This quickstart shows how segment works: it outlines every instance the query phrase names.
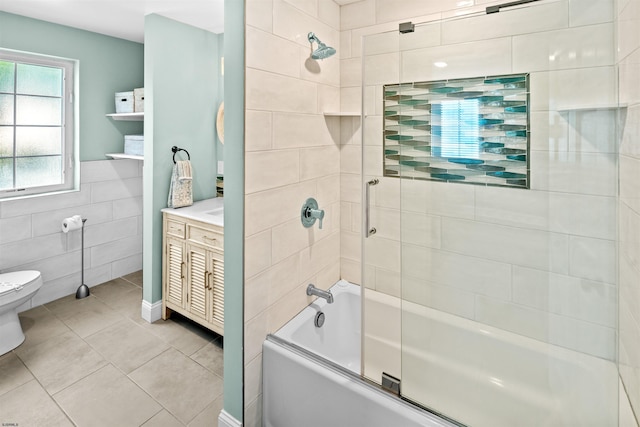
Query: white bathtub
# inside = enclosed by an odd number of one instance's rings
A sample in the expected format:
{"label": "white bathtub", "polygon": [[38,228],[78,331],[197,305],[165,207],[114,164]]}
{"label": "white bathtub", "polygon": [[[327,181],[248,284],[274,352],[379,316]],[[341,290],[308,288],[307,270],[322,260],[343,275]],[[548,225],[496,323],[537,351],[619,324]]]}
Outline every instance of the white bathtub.
{"label": "white bathtub", "polygon": [[[453,425],[413,406],[360,380],[360,287],[341,281],[331,288],[335,302],[331,305],[320,299],[306,308],[273,336],[269,336],[263,345],[263,427],[387,427],[391,426],[414,427],[453,427]],[[325,313],[325,323],[320,329],[314,326],[314,318],[319,309]]]}
{"label": "white bathtub", "polygon": [[[586,426],[607,427],[617,426],[617,408],[618,378],[615,363],[541,342],[417,305],[404,302],[402,320],[405,331],[408,326],[419,333],[413,338],[406,331],[403,337],[402,372],[400,368],[401,351],[398,344],[400,315],[399,299],[367,290],[366,319],[378,319],[379,323],[367,329],[365,339],[365,373],[378,382],[382,369],[398,377],[405,373],[402,388],[405,397],[422,403],[462,423],[475,427],[529,426],[534,427]],[[265,342],[263,348],[263,418],[265,427],[310,426],[449,426],[453,424],[412,406],[360,380],[360,304],[359,287],[340,281],[332,289],[336,303],[328,305],[324,300],[317,300]],[[315,328],[313,318],[320,309],[324,312],[326,321],[322,328]]]}

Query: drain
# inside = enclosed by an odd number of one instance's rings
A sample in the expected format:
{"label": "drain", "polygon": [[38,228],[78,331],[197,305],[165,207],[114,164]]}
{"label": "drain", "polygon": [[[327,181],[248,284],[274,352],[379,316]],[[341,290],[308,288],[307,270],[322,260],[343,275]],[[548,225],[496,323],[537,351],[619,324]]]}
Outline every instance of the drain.
{"label": "drain", "polygon": [[319,328],[322,327],[325,321],[325,315],[323,312],[319,312],[315,315],[314,324],[315,326]]}

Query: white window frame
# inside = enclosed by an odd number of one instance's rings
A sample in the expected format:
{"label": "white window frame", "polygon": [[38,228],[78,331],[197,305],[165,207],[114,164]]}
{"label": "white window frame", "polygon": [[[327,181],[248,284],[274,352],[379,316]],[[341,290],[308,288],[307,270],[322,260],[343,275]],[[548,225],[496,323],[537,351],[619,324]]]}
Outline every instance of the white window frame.
{"label": "white window frame", "polygon": [[[78,108],[76,104],[77,78],[78,61],[70,59],[5,49],[0,49],[0,60],[26,64],[48,66],[63,69],[63,91],[62,98],[63,102],[62,115],[62,184],[36,186],[25,188],[17,188],[6,190],[0,190],[0,201],[25,196],[42,195],[79,189],[79,163],[77,129]],[[16,135],[15,128],[16,124],[14,122],[14,144]]]}

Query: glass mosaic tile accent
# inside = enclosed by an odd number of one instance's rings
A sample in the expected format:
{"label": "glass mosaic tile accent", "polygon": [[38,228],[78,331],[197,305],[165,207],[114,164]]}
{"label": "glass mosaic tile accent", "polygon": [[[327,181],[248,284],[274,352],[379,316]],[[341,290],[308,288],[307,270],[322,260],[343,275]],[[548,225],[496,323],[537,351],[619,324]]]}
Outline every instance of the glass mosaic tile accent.
{"label": "glass mosaic tile accent", "polygon": [[529,153],[529,74],[516,74],[510,75],[384,85],[384,176],[498,186],[530,188]]}

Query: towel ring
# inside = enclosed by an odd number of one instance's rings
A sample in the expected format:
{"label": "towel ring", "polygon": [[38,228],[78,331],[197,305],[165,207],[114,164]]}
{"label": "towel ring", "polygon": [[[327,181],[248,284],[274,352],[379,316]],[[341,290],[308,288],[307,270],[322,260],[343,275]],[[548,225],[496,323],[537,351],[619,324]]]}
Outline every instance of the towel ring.
{"label": "towel ring", "polygon": [[179,151],[183,151],[187,154],[188,158],[188,160],[190,160],[190,156],[188,151],[184,149],[180,148],[176,147],[178,146],[173,146],[171,149],[171,150],[174,154],[173,155],[173,161],[174,165],[176,163],[175,156]]}

